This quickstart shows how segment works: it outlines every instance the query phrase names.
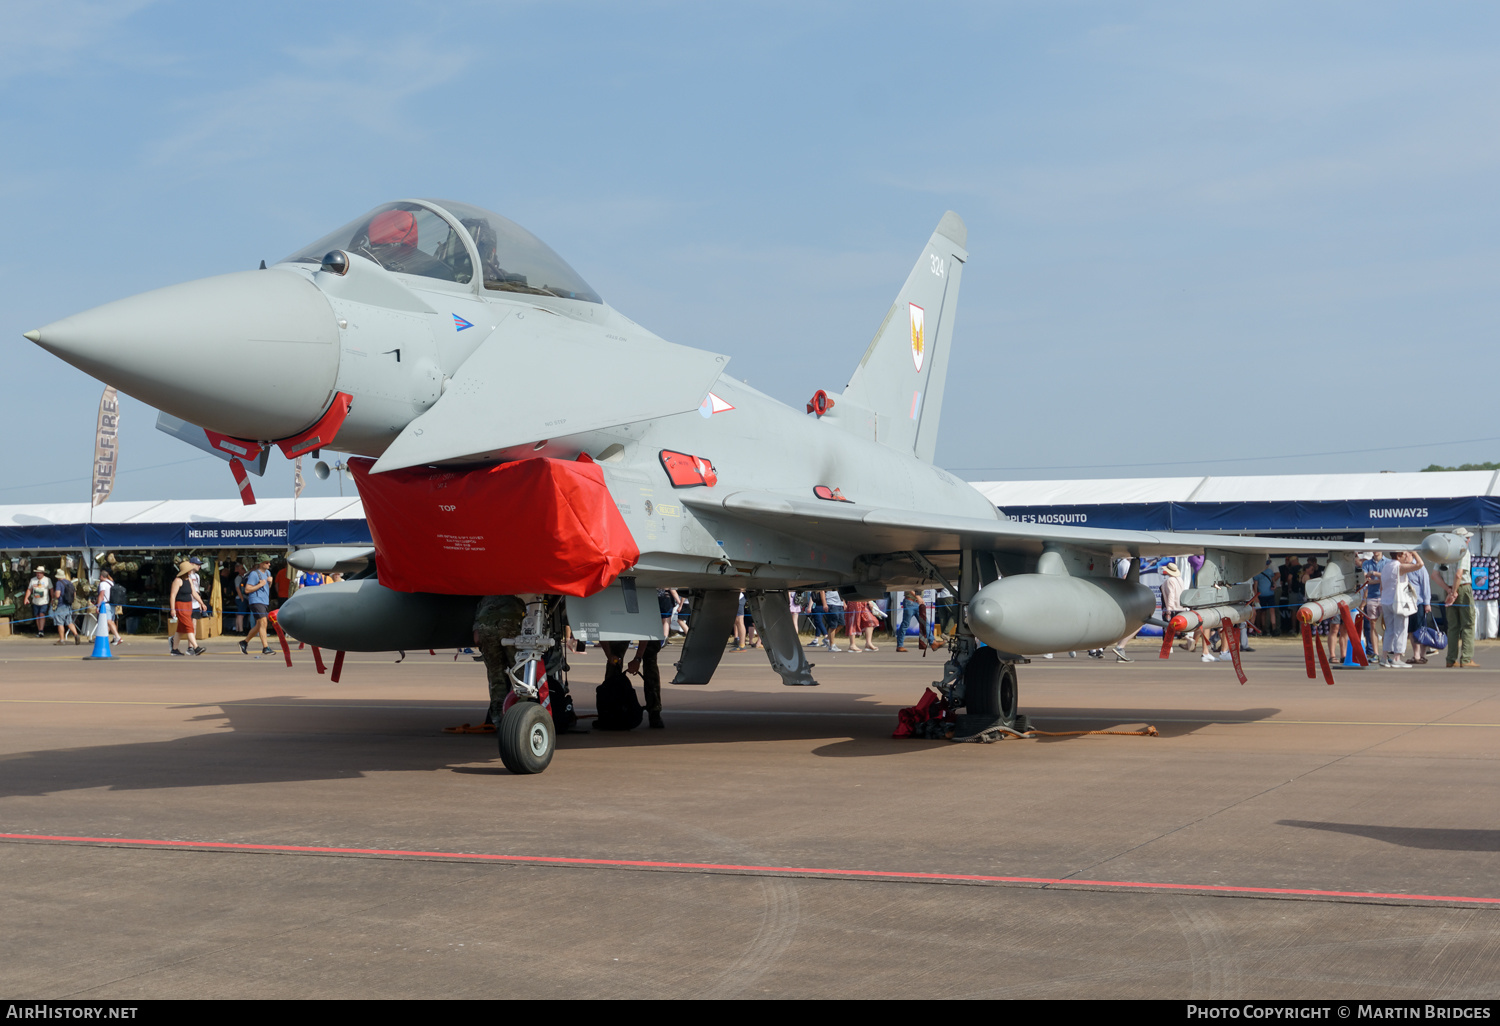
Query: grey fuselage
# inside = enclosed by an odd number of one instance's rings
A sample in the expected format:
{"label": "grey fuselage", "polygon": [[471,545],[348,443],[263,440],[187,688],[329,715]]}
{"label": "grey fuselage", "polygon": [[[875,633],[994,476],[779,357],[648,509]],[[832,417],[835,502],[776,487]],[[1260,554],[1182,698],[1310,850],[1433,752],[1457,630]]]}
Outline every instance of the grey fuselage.
{"label": "grey fuselage", "polygon": [[[896,578],[860,560],[872,541],[828,525],[737,518],[722,502],[737,495],[818,503],[815,487],[860,506],[998,520],[997,510],[972,487],[919,457],[935,435],[953,318],[942,313],[956,295],[961,246],[936,233],[881,329],[890,337],[871,363],[875,342],[855,374],[867,376],[860,396],[881,394],[868,380],[908,389],[872,411],[836,392],[824,417],[792,409],[723,373],[728,358],[668,343],[596,299],[584,284],[571,299],[479,275],[458,281],[395,271],[375,251],[344,242],[338,266],[320,264],[320,244],[271,267],[189,282],[122,299],[52,323],[27,336],[63,359],[176,418],[235,439],[268,443],[311,428],[343,392],[353,400],[329,448],[379,458],[374,473],[396,466],[481,464],[542,456],[572,460],[585,452],[601,463],[609,489],[641,552],[635,572],[641,586],[749,588],[862,585],[867,593]],[[446,251],[446,267],[479,267],[485,256],[451,213],[434,201],[399,201],[397,213],[369,216],[337,238],[369,239],[381,215],[453,231],[467,252]],[[663,449],[711,460],[718,477],[713,486],[674,487],[661,464]],[[549,249],[503,218],[469,210],[514,235],[508,252],[532,259],[542,274],[573,274]],[[916,317],[925,303],[928,337],[905,354],[907,296]],[[962,236],[961,223],[951,214],[938,230]],[[906,374],[876,369],[883,358],[908,367]],[[192,368],[192,387],[182,387],[183,368]],[[931,433],[914,449],[915,430]],[[898,570],[916,583],[909,563]]]}
{"label": "grey fuselage", "polygon": [[[998,519],[997,509],[972,486],[937,467],[873,440],[872,417],[847,417],[837,402],[824,418],[795,410],[724,374],[710,390],[722,402],[697,410],[571,435],[540,439],[493,454],[502,460],[538,456],[573,459],[583,452],[600,460],[607,484],[642,554],[635,572],[642,587],[775,588],[874,583],[857,561],[861,551],[829,539],[773,530],[702,506],[744,492],[814,500],[814,487],[824,486],[861,505]],[[333,294],[328,299],[340,326],[340,364],[335,388],[355,398],[334,446],[341,450],[378,458],[405,425],[436,402],[444,387],[496,326],[520,313],[535,318],[566,317],[617,345],[628,358],[633,343],[661,340],[604,303],[431,288],[408,280],[402,283],[424,305],[441,312],[388,314],[386,309]],[[718,475],[715,486],[674,487],[660,462],[663,449],[710,459]],[[559,366],[554,377],[536,386],[552,390],[559,408],[569,406],[568,380],[590,369]],[[344,282],[304,265],[278,265],[273,271],[297,273],[336,292]],[[451,318],[455,314],[475,326],[455,331]],[[503,416],[503,393],[496,399],[496,416]],[[389,353],[401,348],[399,364]]]}
{"label": "grey fuselage", "polygon": [[[1111,558],[1205,553],[1196,591],[1222,627],[1236,615],[1215,588],[1248,580],[1270,552],[1354,550],[1357,544],[1092,529],[1008,522],[979,491],[933,465],[968,231],[951,210],[939,221],[842,392],[816,393],[803,413],[726,375],[727,356],[667,343],[607,305],[544,243],[501,215],[446,201],[403,200],[383,205],[274,266],[171,286],[86,310],[26,334],[44,349],[179,420],[166,428],[217,453],[246,456],[275,441],[288,456],[327,447],[377,459],[369,473],[485,465],[540,457],[595,460],[640,553],[619,586],[622,596],[639,586],[763,592],[825,586],[870,599],[889,588],[953,580],[977,638],[1017,655],[1100,644],[1135,630],[1155,605],[1138,580],[1111,581]],[[1422,546],[1431,555],[1464,549],[1464,540],[1431,537]],[[438,536],[441,505],[412,513]],[[663,454],[678,454],[670,474]],[[640,614],[632,592],[626,612]]]}

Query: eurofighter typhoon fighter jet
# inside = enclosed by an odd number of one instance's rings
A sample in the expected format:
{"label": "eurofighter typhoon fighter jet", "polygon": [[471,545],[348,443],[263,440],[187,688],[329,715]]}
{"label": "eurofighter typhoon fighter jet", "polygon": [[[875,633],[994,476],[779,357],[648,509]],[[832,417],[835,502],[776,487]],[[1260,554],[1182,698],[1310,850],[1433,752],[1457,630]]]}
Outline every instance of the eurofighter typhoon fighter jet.
{"label": "eurofighter typhoon fighter jet", "polygon": [[[243,490],[273,444],[289,457],[327,447],[364,456],[351,461],[374,541],[376,576],[300,592],[280,610],[280,625],[303,642],[336,650],[388,651],[468,644],[481,597],[504,594],[525,602],[506,671],[511,691],[497,730],[502,761],[516,773],[545,770],[556,746],[548,683],[564,616],[583,640],[658,639],[662,632],[651,588],[691,589],[694,616],[673,684],[707,684],[717,669],[744,589],[776,672],[788,686],[816,684],[789,614],[788,589],[825,588],[868,600],[900,588],[945,584],[959,599],[960,621],[937,689],[956,737],[1024,730],[1015,669],[1031,654],[1107,646],[1133,633],[1155,613],[1153,593],[1138,581],[1139,558],[1201,552],[1207,560],[1165,636],[1204,624],[1227,629],[1249,618],[1253,576],[1269,553],[1337,552],[1300,613],[1312,675],[1310,624],[1359,608],[1355,543],[1088,529],[1007,521],[975,488],[932,464],[968,246],[963,220],[943,215],[842,391],[817,391],[802,409],[789,408],[724,373],[730,358],[669,343],[610,308],[551,248],[507,218],[457,202],[414,200],[385,204],[270,267],[198,280],[123,299],[55,322],[25,336],[58,357],[162,411],[164,422],[228,459]],[[1458,556],[1464,540],[1443,534],[1428,537],[1422,553],[1441,562]],[[1136,557],[1126,579],[1111,575],[1111,557]]]}

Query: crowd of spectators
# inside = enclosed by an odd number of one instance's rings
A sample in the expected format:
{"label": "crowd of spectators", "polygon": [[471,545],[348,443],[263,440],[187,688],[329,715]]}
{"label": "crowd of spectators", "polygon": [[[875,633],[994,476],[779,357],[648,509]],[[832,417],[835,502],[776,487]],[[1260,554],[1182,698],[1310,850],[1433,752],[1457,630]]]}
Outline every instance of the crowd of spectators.
{"label": "crowd of spectators", "polygon": [[[122,634],[167,632],[181,636],[184,623],[176,606],[186,604],[188,625],[194,627],[192,649],[205,633],[200,622],[213,617],[218,623],[212,633],[243,635],[255,633],[253,604],[242,588],[246,577],[253,572],[256,556],[177,554],[164,552],[139,554],[107,553],[89,574],[82,566],[80,556],[57,555],[50,559],[17,557],[5,561],[6,576],[0,579],[0,616],[8,613],[14,634],[56,638],[57,642],[78,644],[93,639],[100,628],[107,629],[113,643],[123,643]],[[341,574],[290,573],[283,558],[262,554],[269,582],[263,602],[267,610],[277,608],[297,587],[309,587],[343,579]],[[216,573],[220,586],[217,594],[212,586]]]}

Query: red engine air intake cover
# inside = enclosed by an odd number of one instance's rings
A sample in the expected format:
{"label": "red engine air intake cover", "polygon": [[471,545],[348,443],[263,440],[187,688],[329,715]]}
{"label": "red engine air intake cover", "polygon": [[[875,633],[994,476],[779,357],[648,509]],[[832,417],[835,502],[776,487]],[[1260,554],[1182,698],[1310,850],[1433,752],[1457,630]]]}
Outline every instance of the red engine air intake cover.
{"label": "red engine air intake cover", "polygon": [[411,468],[370,475],[371,459],[349,459],[376,549],[380,584],[398,591],[466,595],[541,593],[587,596],[602,590],[639,559],[639,549],[605,485],[602,469],[596,463],[537,458],[461,471]]}

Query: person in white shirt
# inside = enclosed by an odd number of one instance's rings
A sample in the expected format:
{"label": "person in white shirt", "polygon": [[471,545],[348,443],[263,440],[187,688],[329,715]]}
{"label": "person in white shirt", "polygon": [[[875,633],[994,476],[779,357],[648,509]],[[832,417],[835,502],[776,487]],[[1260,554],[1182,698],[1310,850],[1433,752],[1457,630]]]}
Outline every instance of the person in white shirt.
{"label": "person in white shirt", "polygon": [[[1162,577],[1161,589],[1163,612],[1163,619],[1169,622],[1186,608],[1182,605],[1182,594],[1185,589],[1185,585],[1175,560],[1161,565],[1160,570]],[[1190,637],[1184,647],[1189,650],[1194,646]]]}
{"label": "person in white shirt", "polygon": [[1411,664],[1404,660],[1407,641],[1407,618],[1418,608],[1414,592],[1405,577],[1423,565],[1419,557],[1413,552],[1396,552],[1380,566],[1382,615],[1386,625],[1384,640],[1384,657],[1380,664],[1390,668],[1410,668]]}
{"label": "person in white shirt", "polygon": [[112,643],[122,643],[116,623],[116,610],[112,600],[114,589],[112,574],[108,571],[102,571],[97,593],[93,603],[96,609],[96,617],[95,636],[102,627]]}
{"label": "person in white shirt", "polygon": [[46,622],[54,583],[46,576],[45,567],[39,566],[34,569],[34,577],[28,584],[27,595],[33,611],[37,628],[37,637],[46,636]]}
{"label": "person in white shirt", "polygon": [[[189,578],[193,591],[192,608],[196,611],[204,609],[205,605],[202,600],[202,595],[200,571],[203,564],[199,557],[191,557],[188,561],[194,568]],[[201,618],[195,612],[195,619]]]}
{"label": "person in white shirt", "polygon": [[1414,664],[1424,664],[1428,662],[1424,646],[1416,641],[1416,631],[1429,623],[1431,611],[1431,580],[1428,568],[1424,565],[1411,572],[1408,576],[1416,592],[1418,609],[1408,620],[1408,629],[1415,655],[1410,661]]}

